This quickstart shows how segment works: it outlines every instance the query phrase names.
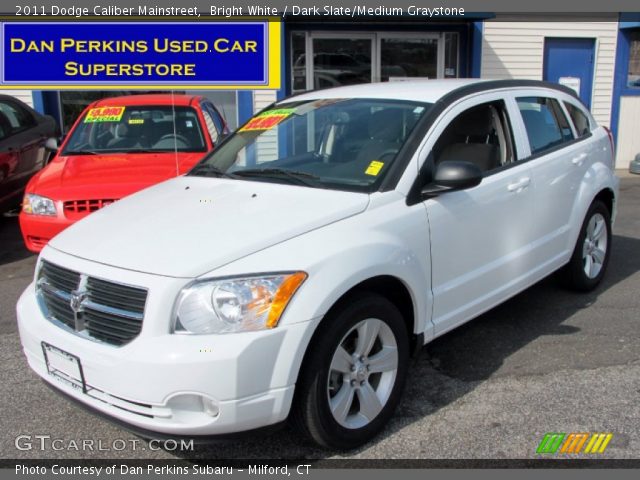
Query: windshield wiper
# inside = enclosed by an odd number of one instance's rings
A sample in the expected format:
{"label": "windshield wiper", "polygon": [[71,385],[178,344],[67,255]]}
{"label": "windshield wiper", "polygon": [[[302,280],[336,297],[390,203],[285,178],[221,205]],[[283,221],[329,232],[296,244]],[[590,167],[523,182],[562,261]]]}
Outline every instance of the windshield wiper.
{"label": "windshield wiper", "polygon": [[161,152],[160,150],[139,148],[141,149],[132,149],[124,151],[126,153],[157,153]]}
{"label": "windshield wiper", "polygon": [[267,177],[283,177],[294,181],[299,184],[307,186],[317,187],[319,184],[320,177],[310,173],[299,171],[290,170],[278,168],[265,168],[263,169],[247,169],[234,171],[233,174],[237,176],[256,177],[264,176]]}
{"label": "windshield wiper", "polygon": [[226,172],[213,165],[207,163],[196,165],[189,173],[189,175],[194,175],[215,176],[229,178],[234,178],[237,176],[234,174]]}
{"label": "windshield wiper", "polygon": [[84,150],[66,150],[63,155],[97,155],[105,153],[105,152],[100,151]]}

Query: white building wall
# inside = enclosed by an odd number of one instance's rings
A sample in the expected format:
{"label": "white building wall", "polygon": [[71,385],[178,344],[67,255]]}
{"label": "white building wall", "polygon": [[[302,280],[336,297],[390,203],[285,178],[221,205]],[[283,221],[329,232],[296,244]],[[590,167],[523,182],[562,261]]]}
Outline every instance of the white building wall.
{"label": "white building wall", "polygon": [[[278,142],[277,129],[273,129],[259,136],[257,143],[257,158],[259,162],[274,160],[278,158]],[[277,97],[277,90],[254,90],[254,114],[276,101]]]}
{"label": "white building wall", "polygon": [[596,54],[591,111],[599,124],[609,126],[611,122],[611,109],[615,62],[615,54],[618,29],[617,14],[592,16],[577,14],[571,17],[563,16],[498,16],[494,19],[484,23],[481,66],[481,78],[506,79],[512,78],[542,80],[543,72],[544,40],[547,37],[596,38]]}
{"label": "white building wall", "polygon": [[32,90],[22,90],[4,89],[0,89],[0,94],[12,96],[17,98],[29,106],[33,107],[33,103]]}
{"label": "white building wall", "polygon": [[619,121],[616,158],[616,168],[625,169],[629,168],[629,164],[640,151],[640,97],[634,96],[623,96],[620,100]]}

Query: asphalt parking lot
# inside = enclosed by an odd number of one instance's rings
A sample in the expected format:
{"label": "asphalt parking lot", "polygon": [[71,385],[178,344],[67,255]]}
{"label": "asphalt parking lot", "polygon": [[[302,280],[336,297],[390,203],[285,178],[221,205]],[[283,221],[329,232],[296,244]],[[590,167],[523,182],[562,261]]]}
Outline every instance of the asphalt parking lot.
{"label": "asphalt parking lot", "polygon": [[[298,458],[534,458],[537,446],[545,432],[611,432],[614,436],[602,457],[640,459],[640,176],[623,178],[609,271],[602,286],[590,294],[577,294],[561,290],[554,278],[548,278],[499,307],[428,345],[414,362],[403,401],[396,416],[383,434],[365,447],[348,454],[312,449],[294,432],[285,430],[263,437],[220,442],[184,452],[150,449],[150,444],[139,442],[133,447],[135,436],[112,424],[90,414],[52,392],[28,368],[19,345],[14,304],[31,279],[36,258],[23,248],[16,218],[0,219],[0,413],[0,457],[5,459],[48,458],[208,458],[212,459],[253,458],[279,459]],[[42,435],[61,440],[60,446],[90,438],[111,450],[41,449],[35,440],[32,449],[18,450],[14,440],[20,435]]]}

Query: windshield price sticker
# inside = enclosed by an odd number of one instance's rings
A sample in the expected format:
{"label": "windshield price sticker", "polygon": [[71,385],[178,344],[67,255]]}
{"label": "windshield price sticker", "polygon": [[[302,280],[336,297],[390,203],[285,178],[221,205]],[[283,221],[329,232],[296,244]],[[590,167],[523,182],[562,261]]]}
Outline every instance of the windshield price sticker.
{"label": "windshield price sticker", "polygon": [[116,107],[111,106],[107,107],[99,107],[90,109],[87,114],[84,120],[84,123],[111,122],[118,122],[121,120],[125,110],[125,107]]}
{"label": "windshield price sticker", "polygon": [[381,170],[384,165],[384,162],[380,162],[380,161],[375,160],[370,163],[365,171],[365,175],[377,176]]}
{"label": "windshield price sticker", "polygon": [[239,131],[257,131],[268,130],[274,127],[295,112],[295,109],[273,109],[275,110],[270,110],[259,115],[250,120],[246,125],[242,127]]}

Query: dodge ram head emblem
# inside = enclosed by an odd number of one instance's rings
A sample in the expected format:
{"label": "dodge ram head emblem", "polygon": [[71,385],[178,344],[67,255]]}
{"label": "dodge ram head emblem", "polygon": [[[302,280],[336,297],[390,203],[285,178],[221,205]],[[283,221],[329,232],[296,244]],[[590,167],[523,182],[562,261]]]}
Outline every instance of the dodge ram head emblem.
{"label": "dodge ram head emblem", "polygon": [[83,301],[87,298],[87,294],[85,291],[79,292],[81,291],[73,291],[70,298],[69,302],[71,310],[74,312],[75,316],[82,311],[83,307]]}
{"label": "dodge ram head emblem", "polygon": [[84,320],[82,313],[84,309],[84,303],[88,296],[88,293],[86,289],[88,278],[86,275],[81,275],[77,289],[70,292],[69,305],[74,315],[75,329],[77,331],[82,331],[85,329]]}

